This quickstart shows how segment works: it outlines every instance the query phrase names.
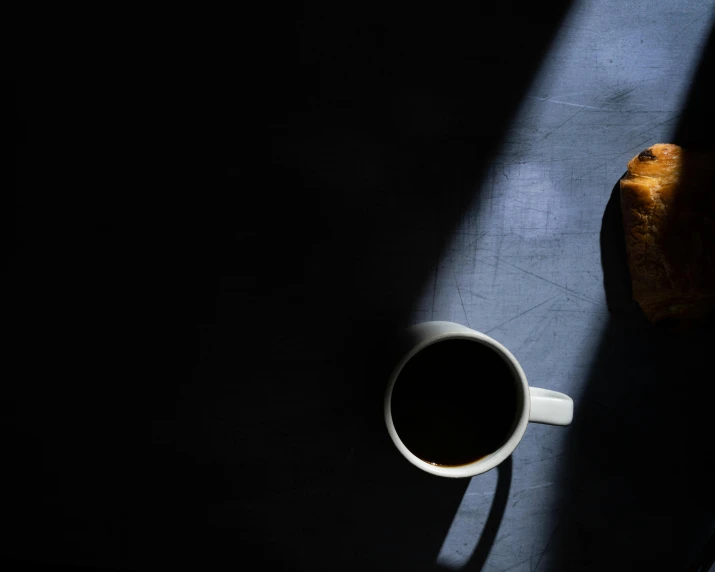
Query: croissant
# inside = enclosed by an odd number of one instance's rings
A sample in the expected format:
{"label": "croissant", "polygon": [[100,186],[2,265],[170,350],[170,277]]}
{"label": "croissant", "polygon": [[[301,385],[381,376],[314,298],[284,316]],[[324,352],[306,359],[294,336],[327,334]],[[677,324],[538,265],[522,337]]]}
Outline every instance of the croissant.
{"label": "croissant", "polygon": [[715,171],[713,154],[689,153],[674,144],[656,144],[644,150],[628,163],[628,172],[620,181],[620,194],[628,264],[631,277],[633,296],[651,322],[699,322],[708,318],[715,308]]}

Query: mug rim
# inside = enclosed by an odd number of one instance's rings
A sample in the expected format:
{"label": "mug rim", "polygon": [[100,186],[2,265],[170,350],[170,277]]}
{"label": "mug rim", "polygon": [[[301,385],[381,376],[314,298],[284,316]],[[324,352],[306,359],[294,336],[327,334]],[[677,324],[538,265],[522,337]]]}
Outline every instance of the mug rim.
{"label": "mug rim", "polygon": [[[394,444],[406,459],[419,468],[429,473],[439,476],[455,478],[476,476],[492,469],[501,463],[513,452],[525,433],[530,413],[530,398],[528,382],[522,367],[510,351],[498,341],[481,332],[468,328],[471,332],[445,332],[434,334],[416,344],[405,353],[391,373],[385,394],[384,405],[384,416],[388,431]],[[450,339],[464,339],[481,343],[495,350],[511,365],[513,376],[521,387],[523,402],[522,410],[509,437],[504,444],[495,451],[473,462],[456,466],[442,466],[429,463],[414,455],[404,444],[397,433],[391,414],[391,400],[394,386],[402,370],[410,359],[429,346]]]}

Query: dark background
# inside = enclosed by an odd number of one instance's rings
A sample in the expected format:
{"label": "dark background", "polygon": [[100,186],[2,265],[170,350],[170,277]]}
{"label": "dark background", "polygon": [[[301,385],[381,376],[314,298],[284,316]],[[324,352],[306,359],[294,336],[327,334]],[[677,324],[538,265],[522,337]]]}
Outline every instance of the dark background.
{"label": "dark background", "polygon": [[[219,571],[258,561],[278,569],[431,569],[467,485],[417,472],[394,451],[381,419],[382,390],[391,365],[392,336],[405,323],[429,271],[468,201],[568,7],[564,2],[518,9],[504,3],[465,12],[371,14],[306,8],[280,19],[263,16],[241,20],[240,33],[214,34],[202,79],[158,77],[143,67],[118,81],[85,72],[18,84],[16,95],[16,232],[9,262],[7,381],[2,417],[6,499],[2,516],[12,531],[3,541],[4,559],[127,569],[153,569],[183,565]],[[642,353],[665,355],[670,337],[654,344],[634,307],[626,327],[614,321],[595,367],[618,372],[633,331]],[[496,533],[511,477],[511,465],[499,471],[499,490],[487,528],[468,569],[480,569]],[[680,137],[702,140],[703,118],[712,123],[707,97],[693,90]],[[650,460],[686,440],[676,431],[677,440],[660,433],[643,456],[625,465],[647,478]],[[703,483],[691,490],[706,491],[695,440],[685,449]],[[692,362],[687,375],[697,378],[699,362]],[[705,63],[695,84],[705,86]],[[593,436],[576,434],[574,447]],[[581,464],[573,469],[575,481],[583,477]]]}

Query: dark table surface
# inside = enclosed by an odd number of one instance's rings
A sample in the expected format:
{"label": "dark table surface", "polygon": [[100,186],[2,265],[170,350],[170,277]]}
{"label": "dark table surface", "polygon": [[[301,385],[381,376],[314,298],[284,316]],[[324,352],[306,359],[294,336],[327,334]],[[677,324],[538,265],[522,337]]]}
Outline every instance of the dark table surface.
{"label": "dark table surface", "polygon": [[[9,381],[3,421],[7,482],[5,558],[148,570],[183,564],[200,569],[377,570],[685,570],[699,558],[714,527],[712,410],[711,329],[680,333],[650,327],[629,297],[616,185],[629,159],[654,142],[676,142],[694,148],[707,147],[712,122],[713,1],[629,3],[601,0],[516,8],[507,3],[466,13],[346,13],[307,7],[299,13],[253,15],[209,50],[223,64],[192,86],[188,75],[168,88],[151,73],[122,82],[64,82],[65,100],[26,84],[19,93],[17,248],[10,260]],[[567,428],[532,425],[511,458],[496,470],[469,480],[447,480],[422,473],[398,455],[384,428],[380,409],[395,333],[408,324],[435,319],[460,322],[500,340],[519,359],[532,385],[569,393],[575,401],[574,423]],[[218,170],[188,157],[162,172],[156,116],[163,116],[181,144],[217,147]],[[204,136],[188,137],[187,116],[208,127]],[[192,183],[166,174],[199,170]],[[198,72],[204,64],[190,58],[185,65]]]}

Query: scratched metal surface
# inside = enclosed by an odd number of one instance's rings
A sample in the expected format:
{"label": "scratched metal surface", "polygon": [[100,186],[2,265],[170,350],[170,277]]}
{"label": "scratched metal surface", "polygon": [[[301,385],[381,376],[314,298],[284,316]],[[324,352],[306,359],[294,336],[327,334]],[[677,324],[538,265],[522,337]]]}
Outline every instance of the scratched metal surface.
{"label": "scratched metal surface", "polygon": [[[522,364],[531,384],[568,393],[578,406],[600,340],[608,322],[599,239],[603,214],[612,189],[632,156],[653,143],[671,141],[701,51],[713,21],[713,2],[648,2],[648,10],[635,10],[631,3],[612,0],[576,2],[559,31],[540,70],[507,133],[502,150],[491,165],[477,199],[465,213],[449,247],[442,254],[413,314],[413,322],[432,319],[456,321],[487,333],[509,347]],[[566,533],[560,519],[565,485],[566,442],[570,429],[531,425],[513,457],[513,478],[507,506],[498,534],[484,570],[521,572],[557,569],[550,550]],[[458,568],[467,561],[483,528],[493,499],[497,476],[493,473],[473,478],[437,559],[442,566]]]}

